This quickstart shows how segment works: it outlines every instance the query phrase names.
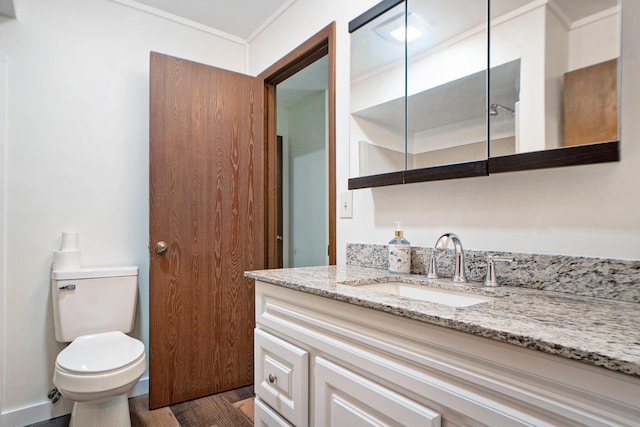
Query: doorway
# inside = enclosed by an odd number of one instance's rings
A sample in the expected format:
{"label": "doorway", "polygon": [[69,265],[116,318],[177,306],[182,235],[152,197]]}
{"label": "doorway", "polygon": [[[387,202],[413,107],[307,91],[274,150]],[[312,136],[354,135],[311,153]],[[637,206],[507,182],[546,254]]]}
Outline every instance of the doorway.
{"label": "doorway", "polygon": [[327,102],[328,80],[328,56],[325,56],[301,70],[276,86],[277,129],[279,148],[279,175],[281,179],[279,199],[282,207],[280,218],[282,226],[277,238],[282,247],[282,268],[328,265],[328,173]]}
{"label": "doorway", "polygon": [[[285,263],[284,257],[289,256],[289,261],[301,265],[317,264],[322,257],[322,264],[336,265],[335,231],[336,227],[335,174],[335,21],[323,29],[258,76],[264,80],[265,90],[265,191],[265,263],[267,268],[276,268]],[[278,130],[278,90],[286,89],[286,81],[305,69],[315,67],[326,67],[326,88],[323,94],[326,114],[326,122],[322,124],[326,132],[324,137],[325,145],[323,170],[327,173],[320,178],[326,186],[324,190],[324,203],[316,204],[317,209],[322,209],[327,214],[309,221],[301,208],[296,214],[294,207],[293,215],[298,215],[297,224],[288,223],[290,228],[301,228],[302,233],[286,236],[290,243],[287,254],[285,236],[279,231],[279,223],[287,218],[291,220],[291,210],[285,200],[282,204],[286,209],[281,209],[278,200],[278,146],[277,142]],[[296,257],[296,244],[305,238],[304,230],[311,228],[320,229],[326,231],[322,246],[323,256],[316,253],[311,257]],[[297,167],[299,171],[304,160],[302,156]],[[313,154],[317,161],[320,155],[316,150]],[[316,108],[321,96],[316,93]],[[283,244],[279,244],[279,237],[283,238]],[[283,188],[288,185],[283,179]],[[316,194],[322,190],[314,189]],[[314,243],[315,248],[320,244]]]}

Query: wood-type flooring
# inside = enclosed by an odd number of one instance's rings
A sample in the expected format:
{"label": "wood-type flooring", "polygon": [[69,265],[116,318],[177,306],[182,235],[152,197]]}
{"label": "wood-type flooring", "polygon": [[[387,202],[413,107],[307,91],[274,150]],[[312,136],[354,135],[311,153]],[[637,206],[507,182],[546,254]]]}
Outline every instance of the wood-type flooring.
{"label": "wood-type flooring", "polygon": [[[129,399],[132,427],[249,427],[254,425],[253,418],[253,402],[254,390],[252,385],[245,387],[150,411],[148,407],[148,394]],[[68,427],[70,415],[37,423],[25,427]]]}

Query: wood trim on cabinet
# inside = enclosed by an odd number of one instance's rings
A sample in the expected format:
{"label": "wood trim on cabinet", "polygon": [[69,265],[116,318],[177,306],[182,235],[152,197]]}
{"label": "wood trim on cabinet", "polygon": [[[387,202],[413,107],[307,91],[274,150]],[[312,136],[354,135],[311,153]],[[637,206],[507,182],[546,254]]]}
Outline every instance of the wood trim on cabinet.
{"label": "wood trim on cabinet", "polygon": [[348,181],[348,189],[350,190],[384,186],[402,184],[404,183],[404,171],[397,171],[388,173],[372,175],[350,178]]}
{"label": "wood trim on cabinet", "polygon": [[375,19],[389,10],[393,8],[405,0],[384,0],[379,3],[365,12],[360,15],[349,22],[349,33],[353,32]]}
{"label": "wood trim on cabinet", "polygon": [[487,160],[480,160],[471,162],[416,169],[373,175],[350,178],[348,182],[348,186],[349,190],[378,187],[401,184],[433,181],[460,178],[483,176],[488,175]]}
{"label": "wood trim on cabinet", "polygon": [[328,55],[328,191],[328,256],[330,265],[336,264],[336,122],[335,117],[336,105],[336,79],[335,75],[336,61],[336,23],[332,22],[288,54],[261,73],[257,76],[264,80],[265,92],[265,116],[264,137],[266,146],[265,171],[265,258],[265,268],[277,268],[277,242],[275,237],[277,233],[278,212],[275,206],[277,177],[276,156],[276,85],[280,83],[321,58]]}
{"label": "wood trim on cabinet", "polygon": [[616,162],[620,160],[619,141],[608,142],[577,146],[566,147],[549,150],[495,157],[488,158],[488,174],[560,167],[582,165],[610,162]]}
{"label": "wood trim on cabinet", "polygon": [[412,183],[432,181],[460,178],[484,176],[488,175],[487,160],[480,160],[469,162],[417,169],[410,169],[405,171],[405,183]]}

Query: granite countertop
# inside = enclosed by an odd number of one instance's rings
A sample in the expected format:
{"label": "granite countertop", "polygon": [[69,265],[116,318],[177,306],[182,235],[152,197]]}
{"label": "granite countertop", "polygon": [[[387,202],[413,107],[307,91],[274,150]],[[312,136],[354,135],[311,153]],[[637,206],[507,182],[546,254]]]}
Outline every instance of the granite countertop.
{"label": "granite countertop", "polygon": [[[351,266],[323,266],[298,268],[251,271],[244,273],[250,278],[296,290],[342,301],[412,319],[580,361],[635,376],[640,376],[640,305],[635,303],[509,286],[487,288],[479,284],[456,284],[446,279],[428,280],[422,275],[399,276],[380,269]],[[401,297],[360,288],[358,285],[399,279],[406,281],[493,297],[489,302],[465,307],[454,307]]]}

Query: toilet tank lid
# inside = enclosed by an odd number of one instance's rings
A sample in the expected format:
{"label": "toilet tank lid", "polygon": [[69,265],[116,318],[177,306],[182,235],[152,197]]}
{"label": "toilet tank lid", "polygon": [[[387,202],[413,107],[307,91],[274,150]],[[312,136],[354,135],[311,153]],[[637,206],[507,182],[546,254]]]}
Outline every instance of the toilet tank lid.
{"label": "toilet tank lid", "polygon": [[138,266],[115,266],[112,267],[81,268],[72,270],[53,270],[51,273],[51,278],[55,280],[84,279],[110,277],[135,276],[138,274]]}

